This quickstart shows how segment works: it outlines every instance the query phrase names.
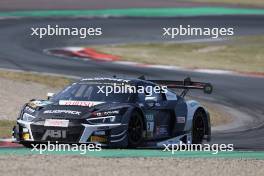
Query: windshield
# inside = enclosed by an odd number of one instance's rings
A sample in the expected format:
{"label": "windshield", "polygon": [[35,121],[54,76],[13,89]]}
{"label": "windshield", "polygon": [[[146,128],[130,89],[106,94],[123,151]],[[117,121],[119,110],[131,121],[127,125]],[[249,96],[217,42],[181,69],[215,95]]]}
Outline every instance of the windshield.
{"label": "windshield", "polygon": [[99,84],[79,83],[74,83],[63,90],[54,96],[51,100],[52,101],[57,102],[61,100],[65,100],[82,101],[91,101],[110,102],[129,102],[132,94],[128,93],[108,93],[106,97],[106,93],[100,92],[99,86],[104,86],[104,84]]}

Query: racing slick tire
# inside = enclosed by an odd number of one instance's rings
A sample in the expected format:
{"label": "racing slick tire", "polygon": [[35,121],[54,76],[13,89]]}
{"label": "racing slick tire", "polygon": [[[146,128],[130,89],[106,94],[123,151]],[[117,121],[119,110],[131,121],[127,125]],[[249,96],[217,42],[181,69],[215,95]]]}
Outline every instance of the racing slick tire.
{"label": "racing slick tire", "polygon": [[142,142],[143,138],[143,132],[144,128],[143,123],[143,119],[141,115],[136,111],[134,111],[131,115],[131,117],[129,121],[128,128],[128,148],[135,148],[139,146]]}
{"label": "racing slick tire", "polygon": [[203,140],[205,133],[205,129],[204,114],[202,110],[199,110],[195,113],[193,121],[192,134],[192,143],[195,144],[201,144]]}

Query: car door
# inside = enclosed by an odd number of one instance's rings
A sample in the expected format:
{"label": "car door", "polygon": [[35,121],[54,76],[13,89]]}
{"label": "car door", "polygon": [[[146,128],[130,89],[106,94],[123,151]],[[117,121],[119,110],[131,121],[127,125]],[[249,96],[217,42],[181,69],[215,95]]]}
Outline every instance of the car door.
{"label": "car door", "polygon": [[186,124],[187,112],[187,106],[185,101],[184,98],[183,98],[179,96],[173,91],[168,89],[166,93],[165,94],[167,102],[167,107],[168,105],[169,109],[172,109],[171,126],[171,135],[174,136],[180,135],[184,133],[185,133],[184,130]]}
{"label": "car door", "polygon": [[[152,92],[151,96],[148,92],[145,92],[144,97],[145,102],[144,103],[144,110],[146,121],[146,132],[147,138],[152,139],[157,139],[168,138],[171,134],[171,128],[172,130],[171,123],[171,119],[173,115],[173,107],[170,107],[166,98],[165,94],[161,92],[158,93]],[[153,99],[153,104],[149,105],[147,99]],[[151,86],[154,88],[155,85],[149,84],[145,86]]]}

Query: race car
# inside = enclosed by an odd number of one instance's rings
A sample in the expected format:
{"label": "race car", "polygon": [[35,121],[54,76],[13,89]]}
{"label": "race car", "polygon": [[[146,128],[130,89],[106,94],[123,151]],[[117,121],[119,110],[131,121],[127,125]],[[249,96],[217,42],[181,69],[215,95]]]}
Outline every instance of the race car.
{"label": "race car", "polygon": [[[27,147],[34,143],[45,143],[49,142],[83,144],[99,144],[106,147],[119,148],[156,147],[161,147],[165,144],[176,144],[180,142],[188,144],[201,143],[205,140],[210,141],[211,133],[210,117],[208,111],[198,102],[194,100],[185,100],[185,96],[190,89],[198,89],[203,91],[208,94],[212,93],[213,88],[210,83],[192,82],[189,77],[181,81],[147,80],[143,77],[130,79],[112,78],[85,78],[71,84],[56,94],[49,93],[47,100],[32,100],[24,105],[18,118],[16,126],[13,129],[13,137],[15,141],[22,144]],[[175,89],[182,90],[180,94],[176,93]]]}

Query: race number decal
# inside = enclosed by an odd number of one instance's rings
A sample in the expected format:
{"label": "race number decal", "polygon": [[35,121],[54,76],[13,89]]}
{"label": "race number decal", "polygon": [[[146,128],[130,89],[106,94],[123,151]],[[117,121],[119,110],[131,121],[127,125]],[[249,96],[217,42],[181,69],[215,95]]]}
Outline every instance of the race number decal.
{"label": "race number decal", "polygon": [[147,115],[146,113],[147,128],[147,137],[153,137],[154,129],[154,115],[152,113],[148,113]]}

